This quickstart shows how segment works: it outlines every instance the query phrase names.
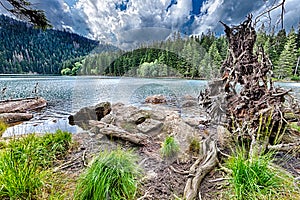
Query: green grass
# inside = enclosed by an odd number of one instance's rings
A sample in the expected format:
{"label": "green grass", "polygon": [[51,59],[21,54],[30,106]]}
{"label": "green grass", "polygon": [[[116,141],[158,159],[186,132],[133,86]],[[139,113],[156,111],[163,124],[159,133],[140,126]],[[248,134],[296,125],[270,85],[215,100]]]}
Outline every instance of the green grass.
{"label": "green grass", "polygon": [[173,136],[167,136],[163,143],[161,148],[160,151],[161,153],[164,158],[169,158],[174,156],[178,153],[180,149],[179,145]]}
{"label": "green grass", "polygon": [[137,187],[137,179],[140,174],[139,166],[136,164],[137,158],[131,151],[124,151],[119,148],[110,152],[102,152],[95,160],[92,164],[90,168],[83,174],[79,180],[75,193],[75,199],[82,200],[105,200],[103,199],[121,200],[134,199]]}
{"label": "green grass", "polygon": [[290,123],[290,128],[291,128],[296,131],[299,132],[300,132],[300,126],[297,125],[297,123]]}
{"label": "green grass", "polygon": [[19,138],[12,139],[0,152],[0,199],[33,199],[42,187],[47,176],[51,176],[49,168],[50,168],[56,158],[66,153],[69,147],[71,140],[71,134],[66,132],[58,131],[54,134],[47,134],[43,136],[37,136],[32,134]]}
{"label": "green grass", "polygon": [[240,150],[234,157],[230,158],[227,162],[227,166],[232,172],[230,179],[231,187],[232,190],[230,199],[246,200],[263,199],[297,199],[300,197],[298,191],[296,191],[293,185],[293,178],[285,172],[277,167],[273,167],[271,158],[272,154],[270,153],[252,159],[252,161],[246,158],[246,154],[244,150]]}
{"label": "green grass", "polygon": [[0,136],[2,136],[2,135],[6,130],[8,127],[8,125],[4,122],[0,120]]}

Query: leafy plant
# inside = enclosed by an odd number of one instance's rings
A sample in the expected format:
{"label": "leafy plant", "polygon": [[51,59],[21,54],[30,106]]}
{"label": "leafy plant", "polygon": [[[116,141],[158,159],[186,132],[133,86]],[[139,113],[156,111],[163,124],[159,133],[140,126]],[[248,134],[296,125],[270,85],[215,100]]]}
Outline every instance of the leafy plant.
{"label": "leafy plant", "polygon": [[172,136],[167,136],[165,140],[162,145],[162,146],[160,150],[163,157],[172,157],[176,155],[179,151],[180,150],[179,145],[176,141],[174,137]]}
{"label": "leafy plant", "polygon": [[283,171],[276,167],[272,167],[271,158],[273,154],[269,153],[256,157],[251,160],[247,158],[245,150],[238,150],[235,156],[231,158],[227,162],[227,166],[232,172],[230,176],[230,181],[232,185],[232,192],[235,199],[273,199],[280,198],[278,199],[287,198],[287,199],[300,198],[299,193],[295,192],[293,186],[293,178]]}
{"label": "leafy plant", "polygon": [[124,151],[119,148],[115,150],[110,152],[102,152],[95,160],[92,164],[90,168],[85,172],[79,180],[75,194],[75,199],[81,200],[85,200],[87,199],[91,200],[114,199],[133,199],[135,195],[137,187],[137,178],[140,174],[140,170],[136,163],[137,157],[130,151]]}

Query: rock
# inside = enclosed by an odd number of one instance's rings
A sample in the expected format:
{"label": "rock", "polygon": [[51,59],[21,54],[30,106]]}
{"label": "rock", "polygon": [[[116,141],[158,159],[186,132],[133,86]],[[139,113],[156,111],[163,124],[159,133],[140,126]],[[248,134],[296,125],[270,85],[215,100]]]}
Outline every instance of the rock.
{"label": "rock", "polygon": [[110,102],[103,102],[93,106],[89,107],[85,107],[81,109],[74,115],[70,115],[68,119],[69,119],[69,124],[74,125],[76,124],[77,125],[87,124],[87,121],[92,120],[97,120],[99,121],[105,116],[111,112],[111,106]]}
{"label": "rock", "polygon": [[113,117],[112,113],[111,113],[107,115],[102,118],[101,121],[107,124],[109,124],[113,123],[114,119],[114,115]]}
{"label": "rock", "polygon": [[142,132],[143,133],[147,134],[152,133],[158,133],[161,129],[163,125],[163,123],[157,120],[151,119],[146,119],[144,122],[138,125],[137,126],[138,130]]}
{"label": "rock", "polygon": [[100,103],[93,107],[95,107],[95,108],[97,119],[98,121],[102,119],[105,116],[111,112],[111,106],[110,102],[104,102]]}
{"label": "rock", "polygon": [[14,123],[18,122],[25,121],[29,120],[33,118],[33,114],[29,113],[1,113],[0,116],[0,120],[1,120],[7,123]]}
{"label": "rock", "polygon": [[194,97],[190,95],[186,95],[182,97],[182,101],[187,101],[192,100],[193,101],[197,101],[197,98]]}
{"label": "rock", "polygon": [[186,122],[184,123],[186,123],[191,126],[194,127],[198,127],[200,125],[204,125],[208,123],[210,121],[207,118],[203,117],[187,117],[182,119]]}
{"label": "rock", "polygon": [[194,100],[185,100],[187,101],[183,101],[181,106],[184,107],[189,107],[198,106],[198,102]]}
{"label": "rock", "polygon": [[146,103],[159,104],[166,103],[167,101],[166,97],[162,95],[152,95],[154,96],[150,96],[146,97],[145,101]]}

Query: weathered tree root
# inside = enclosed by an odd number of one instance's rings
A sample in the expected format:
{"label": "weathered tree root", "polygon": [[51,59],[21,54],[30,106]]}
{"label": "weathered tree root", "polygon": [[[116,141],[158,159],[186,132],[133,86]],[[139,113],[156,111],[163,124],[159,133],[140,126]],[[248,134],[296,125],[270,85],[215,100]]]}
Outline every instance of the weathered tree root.
{"label": "weathered tree root", "polygon": [[189,175],[184,191],[184,195],[183,199],[189,200],[193,200],[196,199],[197,195],[201,196],[199,191],[200,185],[203,179],[206,175],[208,173],[216,166],[218,162],[217,155],[217,151],[216,142],[211,138],[213,137],[209,137],[203,141],[201,147],[202,147],[201,152],[202,156],[200,156],[192,166],[191,166]]}
{"label": "weathered tree root", "polygon": [[300,144],[300,141],[296,141],[298,142],[282,144],[272,145],[268,145],[268,149],[270,150],[283,151],[288,151],[295,148],[299,148]]}

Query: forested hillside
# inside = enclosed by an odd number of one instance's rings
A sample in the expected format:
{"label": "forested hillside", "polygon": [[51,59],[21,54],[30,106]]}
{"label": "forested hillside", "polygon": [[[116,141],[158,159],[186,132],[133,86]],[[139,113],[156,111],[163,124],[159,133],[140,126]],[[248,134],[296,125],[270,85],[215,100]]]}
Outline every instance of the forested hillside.
{"label": "forested hillside", "polygon": [[[87,74],[115,75],[117,76],[124,75],[146,77],[159,77],[176,76],[196,78],[210,78],[219,73],[219,68],[222,62],[226,57],[228,45],[224,36],[216,36],[213,32],[208,32],[199,36],[183,37],[178,33],[176,33],[166,41],[160,42],[156,42],[150,45],[145,45],[138,49],[126,52],[120,52],[111,54],[105,53],[88,56],[77,65],[81,67],[81,74]],[[255,47],[256,49],[262,46],[265,50],[273,64],[274,78],[285,79],[299,79],[300,70],[297,67],[297,60],[299,63],[300,49],[300,34],[298,29],[297,33],[293,28],[287,32],[283,29],[277,33],[267,33],[263,25],[258,31],[257,40]]]}
{"label": "forested hillside", "polygon": [[1,15],[0,20],[0,73],[8,74],[9,73],[27,73],[50,74],[60,74],[63,67],[66,63],[71,63],[95,50],[99,53],[104,51],[115,50],[117,49],[110,45],[101,44],[97,41],[91,40],[76,34],[63,31],[51,30],[45,30],[37,29],[26,23]]}

